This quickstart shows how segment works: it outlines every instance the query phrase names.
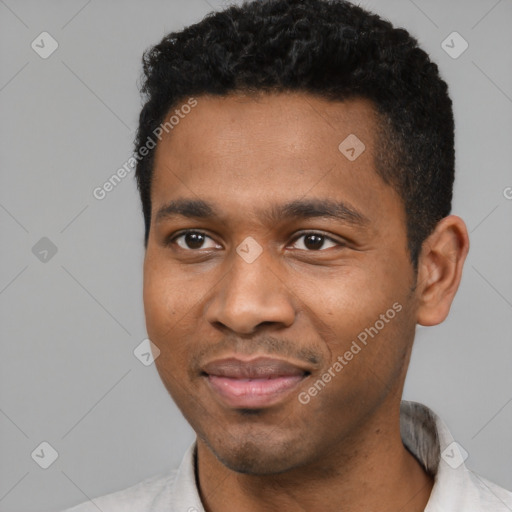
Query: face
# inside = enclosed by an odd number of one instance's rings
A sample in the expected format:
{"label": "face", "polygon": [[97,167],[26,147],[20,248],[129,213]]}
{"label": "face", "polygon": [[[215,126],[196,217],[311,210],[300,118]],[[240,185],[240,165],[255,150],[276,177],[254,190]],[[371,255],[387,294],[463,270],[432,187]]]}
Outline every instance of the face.
{"label": "face", "polygon": [[[376,116],[370,102],[360,99],[334,103],[304,94],[270,94],[258,96],[197,97],[197,106],[159,142],[156,150],[152,188],[152,219],[144,266],[144,301],[148,335],[161,352],[155,363],[164,384],[203,444],[224,464],[235,471],[259,474],[277,473],[309,464],[362,434],[372,418],[384,422],[390,403],[399,400],[415,328],[414,274],[407,250],[405,215],[400,196],[375,173],[374,159]],[[340,146],[351,133],[357,137]]]}

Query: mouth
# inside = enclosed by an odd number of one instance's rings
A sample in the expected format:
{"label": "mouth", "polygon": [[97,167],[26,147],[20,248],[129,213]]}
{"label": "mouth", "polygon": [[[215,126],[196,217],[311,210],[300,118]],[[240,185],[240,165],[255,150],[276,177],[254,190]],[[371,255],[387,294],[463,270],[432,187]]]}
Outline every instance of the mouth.
{"label": "mouth", "polygon": [[205,377],[210,388],[214,393],[224,404],[234,408],[254,409],[268,407],[284,400],[310,374],[309,370],[296,365],[284,360],[265,357],[260,357],[250,360],[243,360],[235,357],[212,361],[203,367],[202,376]]}

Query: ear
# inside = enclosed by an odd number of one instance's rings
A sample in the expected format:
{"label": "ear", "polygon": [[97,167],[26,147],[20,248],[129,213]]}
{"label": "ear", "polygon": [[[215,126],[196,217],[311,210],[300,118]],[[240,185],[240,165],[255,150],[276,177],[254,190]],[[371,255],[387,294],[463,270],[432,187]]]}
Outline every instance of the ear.
{"label": "ear", "polygon": [[423,242],[418,263],[418,277],[416,291],[418,300],[417,321],[420,325],[427,326],[437,325],[444,321],[448,314],[453,300],[461,280],[463,266],[469,249],[469,239],[467,229],[463,220],[455,215],[449,215],[441,220],[437,225],[433,233]]}

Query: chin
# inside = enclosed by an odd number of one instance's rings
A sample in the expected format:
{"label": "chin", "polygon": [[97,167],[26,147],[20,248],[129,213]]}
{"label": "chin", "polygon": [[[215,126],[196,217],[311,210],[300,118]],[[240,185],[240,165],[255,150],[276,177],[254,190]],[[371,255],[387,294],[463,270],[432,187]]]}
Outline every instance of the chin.
{"label": "chin", "polygon": [[240,435],[229,439],[224,435],[218,443],[211,443],[207,440],[203,439],[211,451],[222,464],[234,472],[253,475],[273,475],[283,473],[302,465],[302,460],[304,452],[297,440],[282,440],[270,439],[269,435],[256,436],[252,434],[244,437]]}
{"label": "chin", "polygon": [[281,457],[274,452],[270,454],[267,450],[263,451],[252,446],[243,446],[239,451],[228,453],[220,453],[214,452],[217,458],[228,468],[233,471],[238,473],[258,476],[269,475],[274,475],[286,472],[297,466],[286,457]]}

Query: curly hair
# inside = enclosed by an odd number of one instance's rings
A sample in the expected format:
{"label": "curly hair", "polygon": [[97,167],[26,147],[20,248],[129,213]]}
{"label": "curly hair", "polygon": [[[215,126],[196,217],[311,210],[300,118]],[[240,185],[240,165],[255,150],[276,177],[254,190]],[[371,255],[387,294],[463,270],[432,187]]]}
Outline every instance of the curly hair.
{"label": "curly hair", "polygon": [[[450,213],[454,175],[454,119],[447,84],[441,79],[438,68],[407,31],[345,0],[253,0],[208,14],[203,20],[180,31],[169,33],[160,43],[144,51],[141,90],[145,102],[140,114],[135,146],[138,152],[163,121],[169,111],[187,98],[204,94],[226,96],[235,92],[251,93],[272,92],[305,92],[330,101],[341,101],[358,97],[371,100],[377,114],[378,122],[374,162],[376,171],[383,181],[393,187],[402,199],[406,215],[408,248],[414,268],[423,242],[441,219]],[[151,188],[154,154],[153,148],[142,158],[138,158],[135,175],[144,213],[146,248],[151,224]]]}

